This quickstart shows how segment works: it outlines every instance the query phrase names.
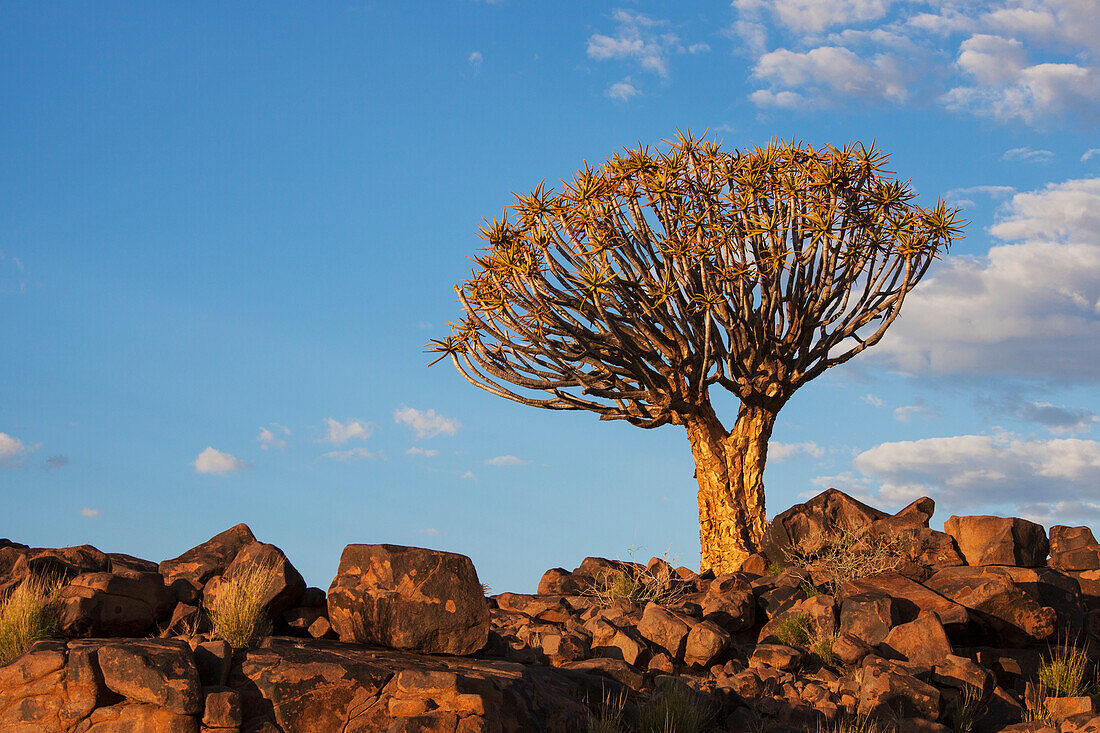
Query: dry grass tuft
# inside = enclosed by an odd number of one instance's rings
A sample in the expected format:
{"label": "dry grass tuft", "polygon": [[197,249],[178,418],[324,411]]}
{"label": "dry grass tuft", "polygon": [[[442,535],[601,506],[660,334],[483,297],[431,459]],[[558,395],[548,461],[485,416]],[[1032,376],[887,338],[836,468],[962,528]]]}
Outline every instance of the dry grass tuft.
{"label": "dry grass tuft", "polygon": [[636,730],[640,733],[700,733],[707,730],[714,716],[714,711],[682,684],[670,684],[658,695],[639,709]]}
{"label": "dry grass tuft", "polygon": [[0,602],[0,665],[5,665],[26,652],[34,642],[56,636],[59,630],[59,611],[57,601],[57,593],[61,585],[59,580],[30,574]]}
{"label": "dry grass tuft", "polygon": [[814,571],[832,594],[846,581],[896,569],[900,564],[909,545],[909,539],[905,537],[874,536],[856,531],[839,529],[820,535],[813,543],[785,548],[785,555],[791,564]]}
{"label": "dry grass tuft", "polygon": [[626,599],[643,605],[652,602],[662,606],[673,605],[684,597],[687,590],[671,567],[672,563],[667,560],[652,571],[636,563],[624,563],[623,570],[609,571],[596,578],[582,590],[582,595],[591,598],[600,606],[606,607],[619,599]]}
{"label": "dry grass tuft", "polygon": [[265,597],[276,582],[277,570],[275,562],[260,562],[222,583],[210,607],[210,613],[214,634],[239,650],[251,648],[272,632],[272,625],[264,607]]}
{"label": "dry grass tuft", "polygon": [[1077,647],[1066,644],[1054,651],[1050,658],[1043,661],[1038,672],[1038,681],[1041,687],[1059,697],[1082,697],[1088,695],[1091,690],[1087,678],[1089,664],[1085,652]]}

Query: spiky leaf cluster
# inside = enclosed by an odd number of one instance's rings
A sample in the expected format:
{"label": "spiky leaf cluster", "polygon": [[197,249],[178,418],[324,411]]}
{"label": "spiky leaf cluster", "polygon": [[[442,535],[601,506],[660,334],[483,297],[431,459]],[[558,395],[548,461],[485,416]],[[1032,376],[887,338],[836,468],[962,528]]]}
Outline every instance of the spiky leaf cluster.
{"label": "spiky leaf cluster", "polygon": [[899,312],[904,297],[963,228],[957,213],[940,201],[929,209],[916,205],[908,183],[891,179],[883,167],[888,157],[872,146],[822,147],[779,141],[745,151],[722,152],[717,144],[682,134],[664,152],[641,147],[614,156],[596,170],[586,165],[556,193],[541,185],[480,230],[488,245],[467,281],[455,289],[465,313],[448,338],[431,342],[428,350],[450,358],[471,383],[507,399],[547,409],[585,409],[648,428],[682,420],[706,400],[709,387],[719,385],[749,403],[781,405],[800,385],[876,343]]}

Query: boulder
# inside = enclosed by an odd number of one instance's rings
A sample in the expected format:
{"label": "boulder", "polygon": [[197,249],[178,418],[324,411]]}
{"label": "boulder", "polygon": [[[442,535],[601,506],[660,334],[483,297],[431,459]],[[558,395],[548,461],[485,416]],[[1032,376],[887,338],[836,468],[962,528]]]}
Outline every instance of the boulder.
{"label": "boulder", "polygon": [[238,692],[227,687],[216,686],[203,688],[203,708],[202,725],[208,728],[238,728],[243,722],[241,707],[240,696]]}
{"label": "boulder", "polygon": [[753,648],[748,664],[752,668],[768,667],[779,670],[789,670],[799,668],[806,658],[806,652],[796,648],[780,644],[758,644]]}
{"label": "boulder", "polygon": [[489,629],[489,608],[473,565],[468,557],[454,553],[404,546],[351,544],[343,550],[336,576],[328,591],[328,619],[341,640],[375,644],[392,648],[458,655],[475,653],[487,644]]}
{"label": "boulder", "polygon": [[687,637],[684,656],[685,664],[707,668],[728,648],[731,640],[729,633],[717,624],[711,621],[702,621],[693,625]]}
{"label": "boulder", "polygon": [[70,637],[142,637],[170,613],[175,605],[175,598],[165,585],[162,576],[156,572],[128,572],[124,574],[116,573],[87,573],[76,577],[58,592],[60,620],[63,635]]}
{"label": "boulder", "polygon": [[1087,571],[1100,569],[1100,546],[1095,539],[1089,527],[1071,527],[1059,525],[1050,529],[1050,565],[1064,571]]}
{"label": "boulder", "polygon": [[81,730],[90,733],[111,733],[127,731],[146,731],[160,733],[199,733],[199,723],[195,717],[178,713],[148,703],[132,703],[128,702],[95,709],[85,722]]}
{"label": "boulder", "polygon": [[704,615],[704,619],[713,621],[732,633],[751,628],[755,623],[756,600],[751,591],[732,591],[717,596],[713,591],[705,596],[702,603],[702,611]]}
{"label": "boulder", "polygon": [[537,593],[541,595],[579,595],[583,590],[583,583],[570,572],[562,568],[553,568],[544,573],[537,587]]}
{"label": "boulder", "polygon": [[637,626],[638,633],[647,640],[664,650],[675,660],[683,659],[687,639],[691,627],[686,621],[667,609],[654,603],[650,603],[645,607],[641,620]]}
{"label": "boulder", "polygon": [[930,667],[943,664],[948,656],[952,655],[954,651],[938,618],[934,612],[925,611],[919,614],[916,620],[896,626],[889,632],[879,646],[887,658],[894,658]]}
{"label": "boulder", "polygon": [[282,612],[295,605],[306,589],[305,581],[286,556],[277,546],[256,541],[248,544],[241,548],[222,573],[210,578],[206,583],[203,590],[203,602],[207,609],[212,609],[220,590],[228,583],[260,567],[272,568],[273,573],[272,581],[261,600],[261,605],[271,620],[277,619]]}
{"label": "boulder", "polygon": [[133,702],[151,704],[179,715],[195,715],[202,712],[202,699],[198,673],[191,650],[187,644],[176,640],[141,640],[131,639],[124,642],[102,644],[98,649],[97,657],[106,687]]}
{"label": "boulder", "polygon": [[985,625],[992,636],[1016,645],[1027,645],[1050,637],[1055,631],[1056,612],[1053,608],[1042,606],[1004,575],[989,572],[984,568],[964,567],[944,568],[926,581],[927,587],[964,606],[981,622]]}
{"label": "boulder", "polygon": [[188,580],[196,587],[202,588],[211,577],[222,574],[234,559],[240,550],[257,540],[247,525],[242,523],[228,529],[173,559],[162,561],[157,567],[170,587],[178,578]]}
{"label": "boulder", "polygon": [[838,591],[837,600],[842,603],[850,596],[868,593],[886,595],[893,599],[898,622],[907,622],[915,619],[920,611],[934,611],[943,625],[949,629],[954,626],[963,626],[970,620],[966,607],[947,598],[925,584],[918,583],[895,572],[886,572],[875,575],[856,579],[845,582]]}
{"label": "boulder", "polygon": [[1025,567],[1037,567],[1045,565],[1049,549],[1049,543],[1044,529],[1041,525],[1016,517],[1001,517],[982,515],[969,516],[952,516],[945,523],[945,531],[953,537],[968,565],[1013,565]]}
{"label": "boulder", "polygon": [[858,640],[869,647],[876,646],[886,638],[896,621],[897,616],[892,598],[880,593],[866,593],[846,597],[841,606],[839,629],[840,633]]}
{"label": "boulder", "polygon": [[859,530],[888,515],[861,502],[836,489],[830,488],[802,504],[795,505],[773,518],[761,541],[761,551],[770,561],[784,564],[788,561],[787,552],[793,546],[809,551],[818,546],[822,537],[829,532]]}
{"label": "boulder", "polygon": [[860,686],[859,691],[858,713],[862,716],[891,717],[913,717],[933,721],[939,717],[941,709],[941,694],[937,689],[914,676],[901,671],[895,666],[868,658],[864,662],[859,675]]}

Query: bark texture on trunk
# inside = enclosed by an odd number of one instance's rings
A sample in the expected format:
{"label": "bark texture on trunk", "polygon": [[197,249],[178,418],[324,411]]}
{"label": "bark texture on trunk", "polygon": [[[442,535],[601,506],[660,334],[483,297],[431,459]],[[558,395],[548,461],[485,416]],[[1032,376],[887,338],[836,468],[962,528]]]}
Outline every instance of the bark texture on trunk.
{"label": "bark texture on trunk", "polygon": [[701,547],[701,571],[712,570],[717,574],[736,571],[747,556],[757,551],[766,526],[763,478],[768,443],[777,414],[765,408],[742,404],[733,431],[727,432],[708,404],[685,421],[696,467]]}

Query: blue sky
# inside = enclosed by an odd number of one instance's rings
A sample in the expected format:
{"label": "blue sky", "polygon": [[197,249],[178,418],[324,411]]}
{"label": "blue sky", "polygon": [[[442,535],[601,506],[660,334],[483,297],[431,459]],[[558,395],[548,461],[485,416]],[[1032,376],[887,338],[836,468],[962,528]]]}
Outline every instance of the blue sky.
{"label": "blue sky", "polygon": [[[599,423],[592,414],[539,412],[478,392],[444,363],[429,370],[422,346],[459,313],[451,287],[468,274],[480,224],[521,193],[638,143],[657,144],[680,129],[709,130],[729,149],[791,137],[818,144],[874,139],[927,204],[942,196],[964,207],[968,234],[926,278],[883,343],[803,388],[778,416],[766,478],[770,514],[832,485],[894,510],[922,493],[938,499],[937,524],[953,513],[1016,513],[1046,523],[1096,524],[1100,514],[1100,444],[1095,440],[1100,350],[1100,16],[1091,0],[1022,0],[1004,3],[886,0],[586,3],[456,2],[443,3],[85,4],[10,2],[0,8],[0,388],[0,535],[40,547],[88,543],[157,560],[172,556],[241,520],[286,551],[312,584],[328,586],[345,543],[386,541],[468,553],[494,590],[530,591],[548,566],[574,567],[585,555],[669,554],[690,567],[698,562],[697,510],[690,452],[683,430]],[[731,420],[736,404],[724,398],[719,411]]]}

